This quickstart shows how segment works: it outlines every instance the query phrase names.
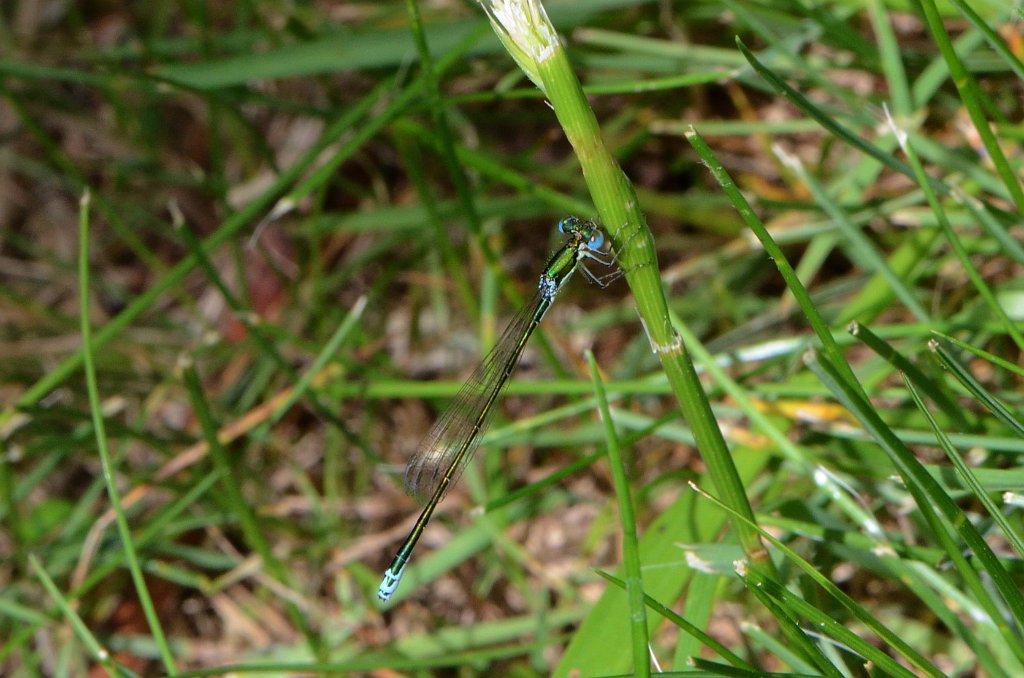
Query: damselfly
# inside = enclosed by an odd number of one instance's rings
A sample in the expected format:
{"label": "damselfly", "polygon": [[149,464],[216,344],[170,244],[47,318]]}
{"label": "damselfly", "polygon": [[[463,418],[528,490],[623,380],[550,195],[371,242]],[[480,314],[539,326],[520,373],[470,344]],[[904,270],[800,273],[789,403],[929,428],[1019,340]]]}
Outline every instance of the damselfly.
{"label": "damselfly", "polygon": [[578,268],[602,287],[609,276],[597,277],[583,265],[588,259],[606,267],[614,265],[614,256],[602,251],[604,235],[597,223],[569,216],[558,224],[559,231],[566,236],[565,242],[550,259],[540,277],[537,291],[532,300],[511,321],[494,347],[467,381],[424,439],[407,466],[404,479],[407,492],[418,499],[424,506],[419,518],[387,569],[377,593],[382,601],[388,601],[397,588],[416,544],[439,502],[462,473],[493,413],[495,403],[519,360],[530,337],[554,302],[556,295]]}

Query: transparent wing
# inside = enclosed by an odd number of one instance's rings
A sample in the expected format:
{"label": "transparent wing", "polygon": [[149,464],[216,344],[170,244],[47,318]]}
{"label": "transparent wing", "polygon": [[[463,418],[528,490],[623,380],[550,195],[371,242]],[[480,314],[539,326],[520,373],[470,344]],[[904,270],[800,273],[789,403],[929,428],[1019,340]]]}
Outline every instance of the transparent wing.
{"label": "transparent wing", "polygon": [[446,476],[450,478],[445,493],[455,484],[472,456],[482,435],[493,416],[497,399],[518,363],[527,341],[551,304],[552,299],[545,299],[539,292],[511,320],[494,347],[468,379],[425,437],[406,467],[404,481],[406,492],[424,505],[430,500]]}

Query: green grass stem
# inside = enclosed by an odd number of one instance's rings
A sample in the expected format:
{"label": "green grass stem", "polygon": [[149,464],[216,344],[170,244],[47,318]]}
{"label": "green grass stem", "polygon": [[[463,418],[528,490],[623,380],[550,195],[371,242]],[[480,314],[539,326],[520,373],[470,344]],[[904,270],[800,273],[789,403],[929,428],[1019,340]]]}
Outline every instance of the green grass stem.
{"label": "green grass stem", "polygon": [[992,129],[983,109],[980,91],[975,80],[965,67],[955,49],[937,8],[934,0],[920,0],[920,5],[927,25],[949,69],[950,76],[971,119],[987,154],[1019,212],[1024,212],[1024,190],[1016,171],[1010,164]]}
{"label": "green grass stem", "polygon": [[82,339],[81,359],[84,370],[93,427],[109,500],[115,515],[117,529],[134,587],[165,670],[171,675],[177,674],[176,664],[146,582],[135,543],[122,502],[117,480],[119,475],[108,447],[103,410],[94,362],[94,354],[97,348],[92,335],[90,303],[90,270],[89,266],[90,220],[90,193],[86,190],[80,202],[79,235],[79,290],[80,328]]}
{"label": "green grass stem", "polygon": [[618,502],[619,517],[623,538],[623,560],[625,572],[625,585],[630,613],[629,618],[633,652],[633,674],[642,678],[650,677],[648,626],[644,601],[645,597],[637,539],[636,518],[629,483],[621,453],[614,420],[610,411],[607,397],[597,364],[592,352],[587,351],[587,358],[599,410],[605,431],[608,458]]}
{"label": "green grass stem", "polygon": [[[578,159],[588,188],[602,222],[610,235],[619,264],[625,275],[652,348],[659,358],[677,399],[694,432],[698,447],[723,498],[743,514],[754,518],[746,494],[686,348],[671,324],[667,302],[660,278],[654,240],[641,209],[634,188],[603,141],[599,124],[575,74],[571,63],[541,8],[533,19],[516,26],[504,26],[491,14],[492,24],[517,62],[545,94]],[[742,528],[737,534],[752,562],[770,567],[755,532]],[[518,37],[520,44],[510,47]]]}
{"label": "green grass stem", "polygon": [[735,183],[700,134],[692,127],[687,138],[751,230],[762,244],[768,256],[776,266],[805,316],[813,329],[824,351],[842,372],[845,381],[859,390],[859,384],[830,329],[783,252],[740,191]]}
{"label": "green grass stem", "polygon": [[60,612],[73,628],[80,642],[84,645],[91,656],[106,672],[112,678],[120,678],[127,675],[111,656],[109,651],[102,646],[92,631],[76,612],[72,604],[59,589],[47,572],[44,566],[35,554],[30,554],[28,560],[30,566],[39,580],[56,605]]}

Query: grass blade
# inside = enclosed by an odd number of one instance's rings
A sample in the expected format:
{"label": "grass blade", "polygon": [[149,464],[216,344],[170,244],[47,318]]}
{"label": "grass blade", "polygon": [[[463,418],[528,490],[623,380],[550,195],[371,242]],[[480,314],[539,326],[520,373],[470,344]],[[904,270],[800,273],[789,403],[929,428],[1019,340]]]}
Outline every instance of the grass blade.
{"label": "grass blade", "polygon": [[636,519],[629,484],[620,450],[614,421],[608,405],[607,397],[596,361],[592,353],[587,351],[587,358],[599,410],[605,431],[608,457],[618,501],[619,515],[623,536],[623,558],[626,576],[625,583],[630,613],[629,617],[633,650],[634,674],[641,677],[650,676],[649,644],[644,591],[636,528]]}
{"label": "grass blade", "polygon": [[83,347],[81,353],[95,436],[111,507],[116,515],[117,530],[139,600],[165,668],[172,676],[177,671],[175,662],[143,574],[135,544],[121,500],[121,495],[116,480],[118,474],[108,448],[105,424],[93,356],[96,349],[92,336],[90,304],[90,274],[89,263],[90,221],[89,216],[90,194],[86,191],[80,202],[79,239],[79,291],[80,325]]}
{"label": "grass blade", "polygon": [[961,431],[968,432],[977,431],[979,426],[967,420],[963,408],[954,400],[943,386],[927,375],[916,365],[894,349],[890,344],[876,335],[865,325],[854,322],[849,329],[851,335],[856,337],[888,362],[897,370],[907,375],[913,382],[918,384],[949,418],[953,425]]}
{"label": "grass blade", "polygon": [[992,412],[995,416],[1021,436],[1024,436],[1024,423],[999,399],[982,386],[949,352],[939,341],[933,340],[929,345],[942,365],[953,374],[956,379],[980,402]]}
{"label": "grass blade", "polygon": [[1019,556],[1024,557],[1024,541],[995,504],[989,497],[985,488],[946,435],[928,409],[909,376],[905,376],[904,380],[918,408],[927,418],[940,445],[947,455],[961,477],[974,496],[985,508],[988,513],[1001,529],[1002,535],[1017,552]]}
{"label": "grass blade", "polygon": [[[1024,627],[1024,597],[1012,578],[984,539],[959,508],[916,459],[911,452],[878,415],[859,391],[848,387],[836,368],[820,357],[811,356],[808,363],[811,368],[844,406],[848,408],[872,435],[887,454],[902,477],[907,488],[914,497],[918,509],[932,527],[933,534],[943,545],[949,558],[959,564],[958,571],[988,616],[987,621],[999,629],[1017,660],[1024,660],[1024,648],[1013,626]],[[953,527],[979,560],[979,565],[991,578],[1012,616],[1013,624],[1008,621],[994,602],[972,566],[962,557],[959,546],[948,539],[946,526],[940,523],[932,507]]]}

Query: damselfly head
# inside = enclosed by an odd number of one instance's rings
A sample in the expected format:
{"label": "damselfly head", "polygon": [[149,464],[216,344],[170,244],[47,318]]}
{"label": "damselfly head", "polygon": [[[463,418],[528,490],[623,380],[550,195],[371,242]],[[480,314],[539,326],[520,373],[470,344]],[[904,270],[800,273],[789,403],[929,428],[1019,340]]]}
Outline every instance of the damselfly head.
{"label": "damselfly head", "polygon": [[595,222],[589,220],[585,220],[575,216],[570,216],[561,220],[558,225],[558,230],[563,234],[569,236],[574,241],[580,243],[586,242],[588,249],[594,250],[598,250],[603,246],[605,237],[603,232]]}
{"label": "damselfly head", "polygon": [[559,232],[566,235],[569,235],[580,232],[585,222],[576,216],[570,216],[561,220],[558,225]]}

